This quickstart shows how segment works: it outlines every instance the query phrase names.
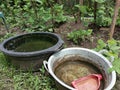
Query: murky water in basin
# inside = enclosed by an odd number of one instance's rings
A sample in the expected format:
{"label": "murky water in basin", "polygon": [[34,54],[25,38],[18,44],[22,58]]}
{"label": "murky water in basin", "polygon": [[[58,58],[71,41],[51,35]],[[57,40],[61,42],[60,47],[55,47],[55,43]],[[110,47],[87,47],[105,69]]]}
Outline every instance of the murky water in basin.
{"label": "murky water in basin", "polygon": [[33,40],[35,41],[30,41],[23,44],[19,46],[15,49],[15,51],[20,52],[28,52],[41,50],[46,49],[53,46],[55,44],[47,41],[41,41],[43,40],[39,41],[41,40],[37,41],[39,40]]}
{"label": "murky water in basin", "polygon": [[[57,77],[68,85],[72,86],[71,85],[71,83],[72,81],[85,76],[92,74],[101,74],[101,73],[95,66],[91,64],[80,60],[80,58],[77,60],[78,59],[74,60],[72,60],[76,58],[68,58],[71,60],[62,60],[65,62],[60,63],[55,67],[54,72]],[[103,84],[103,82],[101,83]],[[103,87],[103,85],[101,86]]]}

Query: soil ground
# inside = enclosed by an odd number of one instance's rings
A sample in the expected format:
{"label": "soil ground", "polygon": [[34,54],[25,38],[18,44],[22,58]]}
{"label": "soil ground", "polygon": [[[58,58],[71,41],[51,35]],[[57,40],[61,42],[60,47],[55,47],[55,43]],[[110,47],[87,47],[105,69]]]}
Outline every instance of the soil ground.
{"label": "soil ground", "polygon": [[[107,41],[109,38],[109,27],[103,27],[99,28],[95,26],[92,26],[93,30],[92,37],[91,35],[92,42],[88,41],[89,40],[83,41],[82,40],[80,44],[78,44],[78,45],[67,39],[67,34],[72,31],[74,30],[83,29],[81,30],[86,30],[87,28],[82,25],[83,24],[73,22],[69,22],[67,23],[66,23],[62,25],[58,28],[55,28],[55,33],[56,33],[60,35],[64,41],[66,46],[68,47],[77,46],[88,48],[94,48],[96,46],[98,39],[103,39],[101,40]],[[18,34],[26,33],[25,31],[21,30],[17,27],[11,29],[9,29],[9,32],[14,33],[17,35]],[[113,38],[116,40],[120,40],[120,27],[116,27],[115,30]],[[7,32],[7,31],[4,26],[0,26],[0,37],[4,36]]]}

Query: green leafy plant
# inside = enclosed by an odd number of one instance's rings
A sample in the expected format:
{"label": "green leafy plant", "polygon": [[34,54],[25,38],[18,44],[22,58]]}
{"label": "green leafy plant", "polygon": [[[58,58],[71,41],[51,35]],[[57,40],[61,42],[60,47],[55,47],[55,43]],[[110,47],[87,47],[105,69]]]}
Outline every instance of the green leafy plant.
{"label": "green leafy plant", "polygon": [[87,6],[83,5],[80,5],[79,4],[75,5],[76,9],[77,7],[78,9],[82,14],[86,14],[87,12]]}
{"label": "green leafy plant", "polygon": [[72,13],[74,17],[75,21],[76,24],[78,21],[81,21],[81,17],[85,17],[83,16],[88,13],[87,10],[88,9],[87,6],[78,4],[74,5],[74,7],[72,9]]}
{"label": "green leafy plant", "polygon": [[101,39],[99,39],[97,43],[97,45],[95,49],[93,50],[98,51],[99,51],[103,49],[106,49],[104,48],[108,45]]}
{"label": "green leafy plant", "polygon": [[99,8],[97,9],[96,14],[97,18],[96,16],[96,22],[95,23],[100,26],[110,26],[111,22],[112,22],[112,18],[114,10],[114,2],[110,0],[109,1],[103,0],[97,0],[95,1],[99,3],[98,4]]}
{"label": "green leafy plant", "polygon": [[93,30],[89,29],[87,30],[79,30],[73,31],[69,33],[68,33],[67,37],[69,40],[73,40],[74,43],[78,44],[80,40],[81,42],[81,40],[84,41],[85,39],[89,40],[90,35],[91,37],[92,31]]}
{"label": "green leafy plant", "polygon": [[14,27],[18,27],[23,30],[27,30],[28,32],[35,31],[51,31],[51,29],[53,29],[55,25],[55,23],[65,22],[67,19],[65,15],[64,14],[63,5],[58,4],[53,1],[55,0],[48,0],[50,1],[44,0],[31,0],[19,1],[13,0],[15,1],[10,1],[4,2],[4,0],[2,4],[0,3],[2,9],[6,17],[7,21],[12,28]]}
{"label": "green leafy plant", "polygon": [[[114,9],[114,0],[108,0],[110,1],[102,0],[86,0],[82,5],[78,0],[72,1],[73,0],[67,1],[69,0],[65,1],[47,0],[17,0],[7,1],[5,0],[0,3],[1,9],[5,15],[6,18],[8,23],[12,28],[17,26],[18,27],[23,30],[38,31],[46,31],[50,29],[50,30],[54,28],[55,22],[57,22],[58,23],[67,21],[67,19],[65,15],[66,13],[71,16],[71,13],[74,17],[76,23],[79,20],[81,20],[81,17],[88,17],[92,15],[93,18],[94,16],[94,2],[97,2],[97,6],[100,8],[96,8],[96,18],[95,23],[100,26],[109,26],[111,23],[112,18]],[[119,26],[119,19],[118,17],[117,23]],[[68,6],[68,7],[66,10],[65,7]],[[61,4],[59,3],[57,2],[61,2]],[[71,7],[71,8],[69,7],[70,5]],[[88,26],[88,23],[87,24]]]}
{"label": "green leafy plant", "polygon": [[109,18],[107,14],[106,16],[106,12],[105,9],[107,8],[104,7],[100,7],[102,8],[97,11],[97,15],[96,24],[100,26],[110,26],[110,25],[112,21],[112,19],[109,15]]}
{"label": "green leafy plant", "polygon": [[1,42],[6,39],[15,35],[15,33],[7,33],[2,37],[0,38],[0,42]]}
{"label": "green leafy plant", "polygon": [[104,41],[100,39],[99,41],[98,39],[98,44],[96,48],[93,50],[98,51],[104,50],[104,52],[102,54],[112,62],[113,66],[111,70],[115,70],[116,72],[120,74],[120,64],[119,66],[120,58],[119,59],[120,51],[120,41],[114,40],[115,39],[109,40],[105,43]]}
{"label": "green leafy plant", "polygon": [[93,22],[94,22],[94,18],[92,17],[81,17],[81,21],[83,22],[84,26],[88,27],[89,24]]}
{"label": "green leafy plant", "polygon": [[63,22],[65,22],[67,19],[65,15],[64,17],[63,5],[55,4],[53,7],[53,12],[51,9],[52,12],[50,13],[53,13],[53,20],[58,23]]}
{"label": "green leafy plant", "polygon": [[99,51],[105,49],[109,52],[105,53],[104,54],[104,55],[109,57],[110,56],[115,56],[113,57],[118,58],[120,50],[120,44],[119,46],[120,41],[119,41],[112,39],[113,40],[108,40],[106,44],[103,40],[99,39],[98,42],[98,44],[96,48],[94,49],[97,51]]}
{"label": "green leafy plant", "polygon": [[45,70],[43,66],[40,70],[40,73],[35,75],[36,74],[30,73],[32,72],[26,73],[22,73],[14,75],[13,77],[14,83],[13,81],[15,90],[21,90],[25,89],[32,90],[45,90],[43,89],[48,90],[57,90],[54,88],[55,86],[54,80],[53,80],[49,77],[45,75]]}

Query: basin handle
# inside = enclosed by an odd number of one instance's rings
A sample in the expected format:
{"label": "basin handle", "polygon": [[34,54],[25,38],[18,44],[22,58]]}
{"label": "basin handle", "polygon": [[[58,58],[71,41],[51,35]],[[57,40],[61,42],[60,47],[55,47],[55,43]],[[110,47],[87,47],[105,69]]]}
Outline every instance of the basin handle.
{"label": "basin handle", "polygon": [[[108,53],[108,50],[104,49],[103,49],[98,52],[99,53],[101,54]],[[114,56],[110,56],[110,61],[113,62],[114,60]]]}
{"label": "basin handle", "polygon": [[48,67],[48,62],[47,61],[43,61],[43,64],[46,70],[49,72]]}

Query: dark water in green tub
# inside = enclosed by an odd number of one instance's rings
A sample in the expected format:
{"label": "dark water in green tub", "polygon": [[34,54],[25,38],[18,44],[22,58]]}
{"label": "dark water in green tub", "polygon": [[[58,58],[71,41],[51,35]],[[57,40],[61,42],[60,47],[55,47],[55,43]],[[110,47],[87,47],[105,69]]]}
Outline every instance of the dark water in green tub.
{"label": "dark water in green tub", "polygon": [[41,40],[42,41],[38,40],[34,40],[32,41],[27,42],[23,44],[22,44],[15,49],[16,52],[29,52],[43,50],[53,46],[54,45],[56,44],[54,43],[49,41]]}

